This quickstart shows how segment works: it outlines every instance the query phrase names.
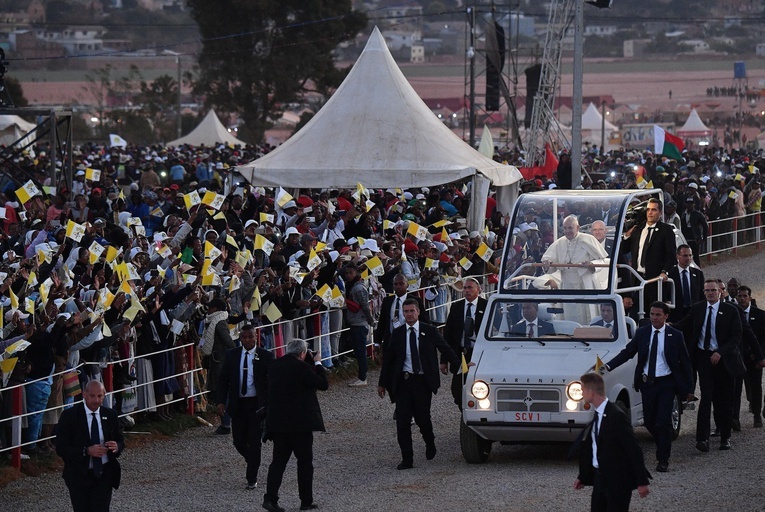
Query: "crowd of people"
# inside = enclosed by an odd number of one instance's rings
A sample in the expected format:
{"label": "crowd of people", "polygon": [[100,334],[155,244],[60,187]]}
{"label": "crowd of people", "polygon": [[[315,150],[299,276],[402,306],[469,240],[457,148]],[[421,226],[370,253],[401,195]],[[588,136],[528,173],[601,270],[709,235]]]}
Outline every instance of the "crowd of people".
{"label": "crowd of people", "polygon": [[[193,392],[183,372],[201,365],[206,371],[195,379],[197,387],[210,392],[196,398],[198,409],[223,402],[228,390],[221,390],[227,351],[238,346],[242,331],[256,328],[258,347],[281,356],[292,340],[305,339],[326,370],[343,364],[351,352],[359,364],[353,387],[367,386],[367,346],[384,344],[394,328],[380,332],[378,318],[398,313],[385,298],[395,296],[415,300],[420,319],[437,326],[446,324],[451,300],[463,297],[463,283],[475,301],[478,287],[496,282],[500,256],[506,241],[508,213],[498,211],[493,191],[488,198],[483,227],[468,231],[469,182],[414,188],[306,190],[292,196],[284,189],[252,186],[237,178],[234,168],[272,149],[265,147],[229,148],[108,147],[90,143],[76,148],[72,184],[53,186],[48,175],[50,152],[45,147],[27,151],[5,167],[8,179],[0,195],[0,264],[2,311],[3,388],[24,385],[25,453],[52,451],[49,439],[63,411],[58,407],[73,401],[90,380],[103,381],[111,361],[114,407],[120,415],[141,411],[161,420],[173,413],[168,404]],[[705,246],[710,221],[761,212],[763,155],[709,148],[676,161],[645,151],[614,151],[601,161],[596,153],[586,153],[583,160],[593,176],[605,169],[618,169],[593,182],[585,175],[584,189],[660,188],[664,193],[665,219],[682,231],[695,258]],[[580,211],[560,212],[557,232],[577,236],[579,226],[610,219],[604,205],[586,204]],[[564,158],[557,177],[523,180],[519,192],[569,187]],[[1,420],[12,417],[12,394],[3,390]],[[230,410],[212,407],[221,414],[220,435],[231,432]],[[553,238],[541,237],[540,255],[556,253]],[[0,433],[3,447],[10,444],[10,422],[4,420]],[[591,259],[612,252],[593,240]],[[533,222],[518,225],[509,242],[515,245],[517,232],[537,229]],[[520,152],[496,155],[510,163],[522,163]],[[193,361],[188,352],[171,348],[193,344]],[[726,240],[721,238],[711,247],[723,248]],[[398,322],[405,324],[404,303]]]}

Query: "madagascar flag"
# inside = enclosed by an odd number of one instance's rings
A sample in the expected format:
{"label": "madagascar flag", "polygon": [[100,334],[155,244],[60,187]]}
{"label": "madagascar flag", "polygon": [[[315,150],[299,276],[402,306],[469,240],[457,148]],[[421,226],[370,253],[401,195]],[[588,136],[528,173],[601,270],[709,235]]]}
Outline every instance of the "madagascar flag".
{"label": "madagascar flag", "polygon": [[682,159],[682,152],[684,148],[684,144],[681,138],[675,136],[667,132],[658,125],[654,125],[654,151],[656,155],[664,155],[670,158],[678,160]]}

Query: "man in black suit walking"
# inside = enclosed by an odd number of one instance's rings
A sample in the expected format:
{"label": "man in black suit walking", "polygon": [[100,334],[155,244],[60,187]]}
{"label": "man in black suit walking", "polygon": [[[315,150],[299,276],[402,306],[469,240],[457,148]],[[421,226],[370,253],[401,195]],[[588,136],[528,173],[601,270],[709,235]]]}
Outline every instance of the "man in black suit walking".
{"label": "man in black suit walking", "polygon": [[[455,367],[459,365],[458,356],[444,340],[435,327],[419,322],[419,309],[416,301],[408,299],[404,304],[405,325],[398,328],[393,332],[389,345],[384,352],[378,387],[379,397],[384,398],[387,390],[392,402],[396,403],[396,415],[397,437],[402,456],[402,461],[396,468],[400,470],[413,468],[413,450],[411,432],[411,421],[414,417],[426,445],[426,459],[432,460],[437,453],[430,411],[432,397],[440,386],[440,380],[437,350],[441,353],[441,357]],[[447,367],[442,364],[441,371],[446,374]]]}
{"label": "man in black suit walking", "polygon": [[393,330],[405,324],[403,312],[403,302],[408,298],[415,299],[418,303],[420,310],[424,312],[425,309],[421,299],[414,294],[407,294],[408,282],[406,276],[399,273],[393,277],[393,284],[394,294],[386,296],[383,300],[378,321],[377,326],[374,332],[374,338],[375,348],[380,347],[384,350],[385,346],[390,339]]}
{"label": "man in black suit walking", "polygon": [[592,484],[591,512],[628,512],[633,490],[637,488],[640,497],[644,499],[649,493],[649,481],[650,475],[645,466],[642,452],[629,421],[621,409],[606,398],[603,378],[598,373],[587,373],[580,378],[582,384],[584,401],[593,406],[595,413],[593,421],[586,427],[580,439],[579,454],[579,473],[574,483],[574,489],[581,489]]}
{"label": "man in black suit walking", "polygon": [[108,512],[112,495],[112,489],[118,489],[121,477],[121,469],[117,458],[124,449],[124,439],[117,413],[111,409],[102,406],[105,390],[100,382],[93,380],[86,385],[83,395],[83,401],[63,412],[57,426],[56,452],[64,461],[63,477],[68,488],[74,512]]}
{"label": "man in black suit walking", "polygon": [[[464,354],[465,360],[469,362],[472,356],[473,348],[486,308],[487,302],[485,298],[480,297],[481,286],[478,280],[472,277],[468,277],[463,282],[463,291],[464,300],[452,304],[444,329],[446,342],[457,355],[459,362],[460,354]],[[456,368],[452,368],[453,376],[451,386],[451,392],[456,404],[461,408],[462,390],[466,376],[458,373]],[[447,359],[442,351],[441,362],[442,372],[446,372]]]}
{"label": "man in black suit walking", "polygon": [[247,489],[256,489],[258,480],[258,473],[261,461],[262,423],[265,418],[265,406],[266,402],[268,369],[274,358],[270,352],[256,346],[257,339],[255,325],[249,324],[242,328],[240,336],[241,346],[227,351],[221,370],[217,401],[217,411],[219,416],[223,417],[225,407],[232,420],[232,438],[234,446],[247,463],[246,475]]}
{"label": "man in black suit walking", "polygon": [[737,377],[735,382],[733,411],[734,415],[734,428],[740,428],[740,419],[739,419],[742,389],[744,384],[746,385],[746,392],[753,418],[753,426],[761,429],[763,425],[762,416],[763,397],[762,384],[762,369],[765,365],[765,311],[758,308],[752,303],[751,288],[742,285],[737,288],[737,301],[739,306],[743,311],[743,321],[747,322],[755,339],[743,344],[742,350],[744,363],[746,367],[746,372],[742,377]]}
{"label": "man in black suit walking", "polygon": [[667,472],[673,435],[672,420],[673,401],[677,395],[684,398],[692,394],[692,372],[690,360],[682,333],[666,324],[669,313],[669,305],[658,301],[651,304],[650,315],[651,324],[638,328],[636,334],[623,350],[605,365],[606,370],[611,371],[637,355],[638,359],[635,369],[634,388],[641,392],[643,405],[644,423],[656,442],[657,472]]}
{"label": "man in black suit walking", "polygon": [[677,248],[676,255],[677,264],[669,271],[668,276],[675,284],[675,307],[670,313],[669,322],[675,322],[680,320],[686,316],[690,310],[692,305],[696,303],[704,300],[703,288],[704,282],[704,274],[700,269],[692,267],[693,253],[692,249],[686,244],[682,244]]}
{"label": "man in black suit walking", "polygon": [[[668,272],[675,264],[675,236],[671,226],[660,221],[661,215],[661,204],[658,199],[652,198],[647,201],[646,208],[646,222],[640,225],[631,227],[623,236],[624,241],[621,246],[621,252],[630,252],[632,256],[632,265],[639,274],[646,280],[658,277],[666,279]],[[657,284],[653,283],[645,286],[643,310],[648,313],[648,305],[658,299]]]}
{"label": "man in black suit walking", "polygon": [[325,431],[322,414],[316,394],[316,390],[327,390],[329,386],[326,374],[321,363],[320,354],[308,352],[307,342],[300,339],[294,339],[286,346],[286,355],[273,362],[269,367],[266,422],[267,436],[274,441],[272,462],[269,467],[266,493],[264,497],[263,508],[271,512],[285,512],[278,504],[278,494],[286,466],[293,452],[297,460],[297,476],[301,510],[311,510],[319,508],[313,501],[313,468],[312,459],[313,431]]}
{"label": "man in black suit walking", "polygon": [[715,423],[719,430],[721,439],[720,450],[727,450],[731,449],[730,436],[731,436],[734,377],[745,372],[740,350],[742,331],[742,325],[737,307],[720,301],[720,291],[716,279],[706,279],[703,288],[706,300],[693,305],[688,315],[673,326],[683,331],[698,372],[701,396],[697,415],[696,448],[703,452],[709,452],[710,422],[711,409],[713,404]]}

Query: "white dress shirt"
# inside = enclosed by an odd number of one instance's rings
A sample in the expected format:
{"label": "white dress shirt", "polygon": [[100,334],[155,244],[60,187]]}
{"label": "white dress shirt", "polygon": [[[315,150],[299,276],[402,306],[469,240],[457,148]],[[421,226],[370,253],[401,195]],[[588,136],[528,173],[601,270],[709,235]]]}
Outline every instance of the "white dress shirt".
{"label": "white dress shirt", "polygon": [[709,314],[709,306],[712,306],[711,334],[709,351],[717,351],[719,348],[716,338],[716,318],[719,311],[720,302],[719,300],[713,304],[706,303],[705,307],[700,338],[698,342],[698,348],[704,350],[704,341],[706,334],[706,329],[707,317]]}
{"label": "white dress shirt", "polygon": [[[97,422],[98,426],[99,436],[99,444],[103,445],[105,441],[104,436],[103,426],[102,419],[107,419],[101,417],[100,406],[96,411],[91,411],[86,405],[84,408],[86,414],[86,418],[89,434],[92,428],[93,414],[95,412],[95,418]],[[101,457],[102,464],[106,464],[108,461],[108,457],[106,454]],[[89,463],[89,468],[93,469],[92,468],[92,459]]]}
{"label": "white dress shirt", "polygon": [[[419,352],[419,320],[412,326],[406,325],[406,341],[405,345],[406,349],[406,355],[405,360],[403,366],[403,371],[406,372],[413,373],[411,351],[409,340],[410,336],[410,328],[414,328],[417,348]],[[420,365],[422,370],[422,360],[420,357]]]}
{"label": "white dress shirt", "polygon": [[251,351],[247,351],[243,349],[240,358],[239,370],[240,372],[240,387],[242,382],[245,357],[245,354],[248,354],[247,383],[247,391],[246,395],[241,395],[241,388],[239,391],[240,397],[256,397],[256,392],[254,376],[254,361],[256,358],[256,351],[254,347]]}
{"label": "white dress shirt", "polygon": [[[659,330],[658,340],[657,359],[656,363],[655,376],[657,378],[666,376],[671,374],[671,371],[668,365],[665,355],[665,346],[666,324]],[[650,362],[650,355],[652,347],[654,333],[658,330],[652,327],[650,332],[649,343],[648,359],[647,359],[643,369],[643,374],[648,375]]]}
{"label": "white dress shirt", "polygon": [[[592,464],[594,468],[599,468],[597,448],[597,444],[598,440],[595,435],[595,429],[593,428],[591,437],[592,441]],[[603,418],[605,409],[608,399],[606,398],[595,410],[597,414],[597,432],[600,433]]]}

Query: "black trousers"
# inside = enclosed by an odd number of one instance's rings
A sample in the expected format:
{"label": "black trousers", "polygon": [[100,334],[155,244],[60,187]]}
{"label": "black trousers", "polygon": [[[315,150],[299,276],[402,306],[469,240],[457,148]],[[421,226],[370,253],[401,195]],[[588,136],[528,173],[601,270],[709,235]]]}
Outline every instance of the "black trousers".
{"label": "black trousers", "polygon": [[402,374],[396,389],[396,416],[397,438],[404,462],[413,462],[413,450],[411,430],[411,423],[412,417],[419,428],[426,445],[434,444],[434,436],[430,410],[431,408],[432,394],[427,385],[424,375],[410,375],[409,378],[403,378],[408,374]]}
{"label": "black trousers", "polygon": [[653,384],[644,384],[641,388],[641,392],[643,404],[644,424],[653,437],[656,443],[656,459],[660,462],[668,462],[671,454],[671,444],[673,435],[672,422],[672,407],[676,392],[672,375],[656,379]]}
{"label": "black trousers", "polygon": [[736,377],[735,382],[733,408],[733,416],[736,420],[740,418],[741,399],[742,390],[745,384],[747,400],[750,404],[753,411],[754,419],[761,419],[763,396],[762,379],[763,373],[762,369],[752,368],[747,367],[746,373],[740,377]]}
{"label": "black trousers", "polygon": [[112,465],[108,463],[102,467],[104,468],[101,477],[97,478],[89,471],[87,476],[84,480],[73,483],[68,482],[67,484],[73,509],[74,512],[108,512],[110,509],[110,504],[112,496]]}
{"label": "black trousers", "polygon": [[270,437],[273,441],[273,458],[269,468],[267,479],[267,488],[264,499],[273,503],[278,503],[278,495],[286,466],[293,452],[297,461],[297,475],[299,495],[302,504],[307,505],[313,503],[312,483],[313,477],[312,451],[313,433],[309,432],[279,433],[269,433]]}
{"label": "black trousers", "polygon": [[258,473],[261,462],[262,428],[262,422],[257,417],[257,400],[254,398],[240,398],[238,407],[234,416],[232,416],[232,438],[234,446],[238,453],[243,456],[247,464],[246,477],[248,483],[256,483],[258,480]]}
{"label": "black trousers", "polygon": [[722,360],[715,365],[710,364],[711,351],[697,350],[697,363],[699,384],[701,393],[697,417],[696,441],[708,441],[710,434],[710,412],[714,404],[714,419],[722,440],[730,439],[731,429],[733,402],[734,378],[726,370]]}
{"label": "black trousers", "polygon": [[632,494],[632,490],[610,485],[603,478],[601,474],[596,471],[591,499],[591,512],[628,512]]}

